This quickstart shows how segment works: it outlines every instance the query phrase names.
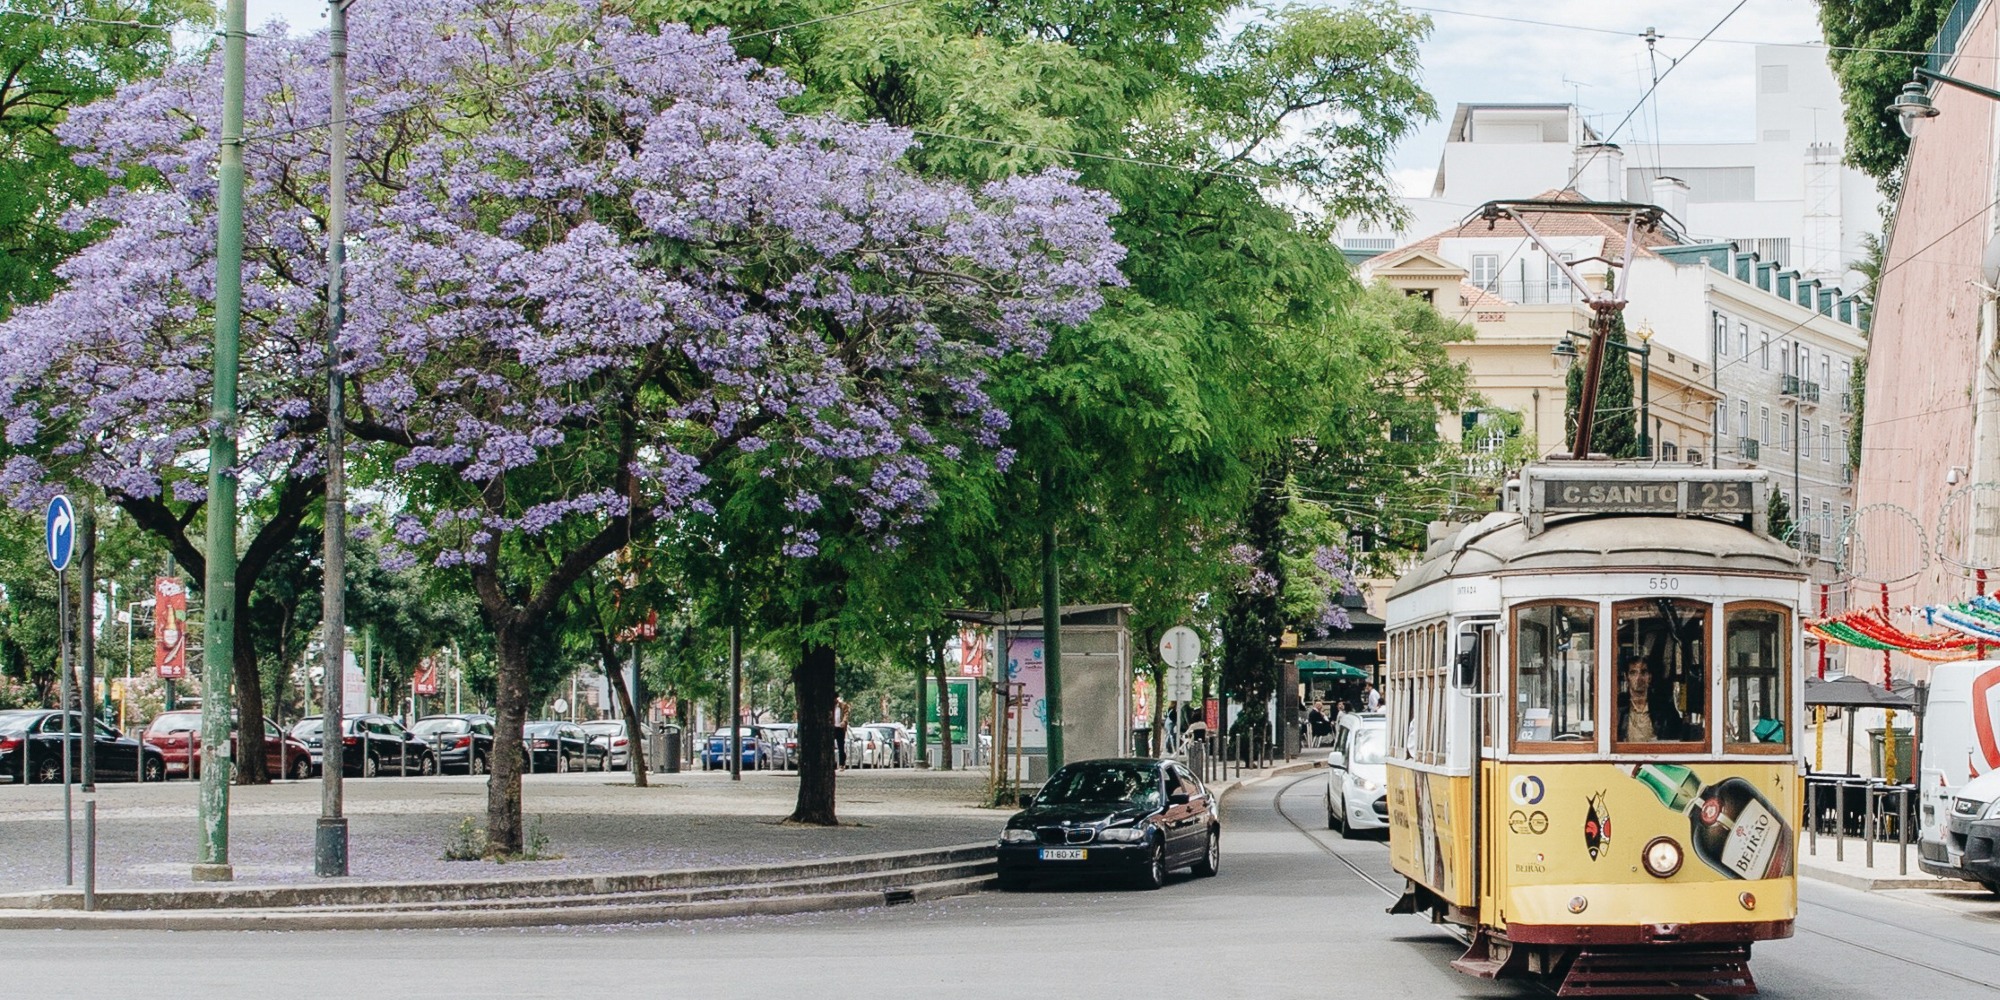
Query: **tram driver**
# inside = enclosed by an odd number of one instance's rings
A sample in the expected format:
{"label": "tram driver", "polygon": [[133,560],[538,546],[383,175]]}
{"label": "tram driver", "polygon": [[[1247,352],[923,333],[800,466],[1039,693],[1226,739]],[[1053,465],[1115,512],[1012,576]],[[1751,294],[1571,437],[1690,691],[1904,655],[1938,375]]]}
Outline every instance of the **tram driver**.
{"label": "tram driver", "polygon": [[1643,657],[1636,653],[1626,653],[1620,656],[1620,673],[1625,687],[1619,698],[1619,721],[1618,740],[1625,742],[1673,742],[1688,739],[1685,720],[1675,706],[1669,689]]}

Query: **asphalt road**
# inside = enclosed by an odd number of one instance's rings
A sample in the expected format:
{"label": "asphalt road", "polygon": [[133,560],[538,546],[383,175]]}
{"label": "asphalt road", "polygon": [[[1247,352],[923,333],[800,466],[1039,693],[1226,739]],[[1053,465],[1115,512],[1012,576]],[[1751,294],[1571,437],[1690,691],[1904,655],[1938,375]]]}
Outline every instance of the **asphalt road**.
{"label": "asphalt road", "polygon": [[[1276,778],[1232,795],[1226,817],[1223,871],[1215,880],[1180,878],[1160,892],[1082,890],[982,895],[890,909],[750,920],[569,930],[363,933],[17,933],[0,936],[0,959],[14,995],[283,997],[371,992],[428,995],[447,985],[453,995],[542,998],[634,990],[637,996],[737,997],[886,995],[985,998],[1120,996],[1182,990],[1213,997],[1541,997],[1549,994],[1530,985],[1482,983],[1449,970],[1458,942],[1417,918],[1384,914],[1389,898],[1370,878],[1394,885],[1381,842],[1346,842],[1325,830],[1319,798],[1323,774]],[[1765,996],[1773,998],[2000,996],[2000,903],[1945,894],[1865,893],[1808,882],[1798,937],[1760,946],[1752,964]]]}

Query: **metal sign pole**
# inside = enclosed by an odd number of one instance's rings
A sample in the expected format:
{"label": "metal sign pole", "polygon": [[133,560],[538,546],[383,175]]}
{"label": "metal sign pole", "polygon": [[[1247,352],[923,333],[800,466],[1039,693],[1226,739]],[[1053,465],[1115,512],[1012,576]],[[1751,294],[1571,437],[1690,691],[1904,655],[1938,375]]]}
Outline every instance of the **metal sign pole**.
{"label": "metal sign pole", "polygon": [[75,844],[73,815],[72,764],[74,753],[71,713],[72,693],[68,636],[69,630],[69,597],[66,570],[59,570],[59,608],[58,639],[60,659],[61,774],[64,789],[65,885],[75,885]]}

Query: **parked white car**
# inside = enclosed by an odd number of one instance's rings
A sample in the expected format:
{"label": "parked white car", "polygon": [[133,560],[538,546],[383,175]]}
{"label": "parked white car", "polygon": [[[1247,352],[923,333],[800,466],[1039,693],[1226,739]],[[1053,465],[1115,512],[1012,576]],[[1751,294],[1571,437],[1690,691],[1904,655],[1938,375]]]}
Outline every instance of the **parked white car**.
{"label": "parked white car", "polygon": [[870,723],[867,727],[881,732],[890,743],[890,767],[913,767],[915,763],[915,737],[913,731],[901,723],[888,722],[886,723]]}
{"label": "parked white car", "polygon": [[[627,725],[624,720],[606,719],[582,723],[582,727],[596,745],[606,748],[608,754],[609,768],[615,770],[627,770],[632,765]],[[642,723],[641,727],[642,739],[650,735],[650,729]]]}
{"label": "parked white car", "polygon": [[1345,713],[1335,721],[1332,747],[1328,753],[1329,780],[1325,790],[1328,828],[1340,830],[1344,837],[1354,838],[1360,832],[1387,828],[1386,771],[1384,760],[1386,733],[1385,715],[1378,713]]}
{"label": "parked white car", "polygon": [[873,768],[885,768],[893,765],[893,740],[881,730],[865,726],[850,726],[847,732],[847,763],[848,767]]}

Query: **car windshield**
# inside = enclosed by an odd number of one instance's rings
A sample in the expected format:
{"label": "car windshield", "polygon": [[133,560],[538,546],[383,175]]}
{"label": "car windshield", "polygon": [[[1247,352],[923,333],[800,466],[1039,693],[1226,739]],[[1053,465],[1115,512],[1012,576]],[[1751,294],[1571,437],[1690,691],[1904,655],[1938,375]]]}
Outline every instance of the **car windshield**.
{"label": "car windshield", "polygon": [[155,718],[147,729],[150,734],[164,734],[179,731],[196,731],[200,729],[200,716],[196,713],[168,713]]}
{"label": "car windshield", "polygon": [[1353,737],[1351,764],[1380,764],[1384,763],[1383,748],[1383,731],[1375,729],[1357,729]]}
{"label": "car windshield", "polygon": [[466,720],[450,718],[420,719],[412,729],[417,736],[425,736],[463,733],[469,731],[471,725]]}
{"label": "car windshield", "polygon": [[324,728],[324,718],[309,718],[303,720],[294,726],[292,730],[292,735],[302,738],[308,738],[318,736]]}
{"label": "car windshield", "polygon": [[1151,807],[1160,802],[1159,782],[1153,768],[1144,764],[1127,764],[1096,764],[1065,767],[1052,776],[1035,799],[1037,804],[1128,804]]}

